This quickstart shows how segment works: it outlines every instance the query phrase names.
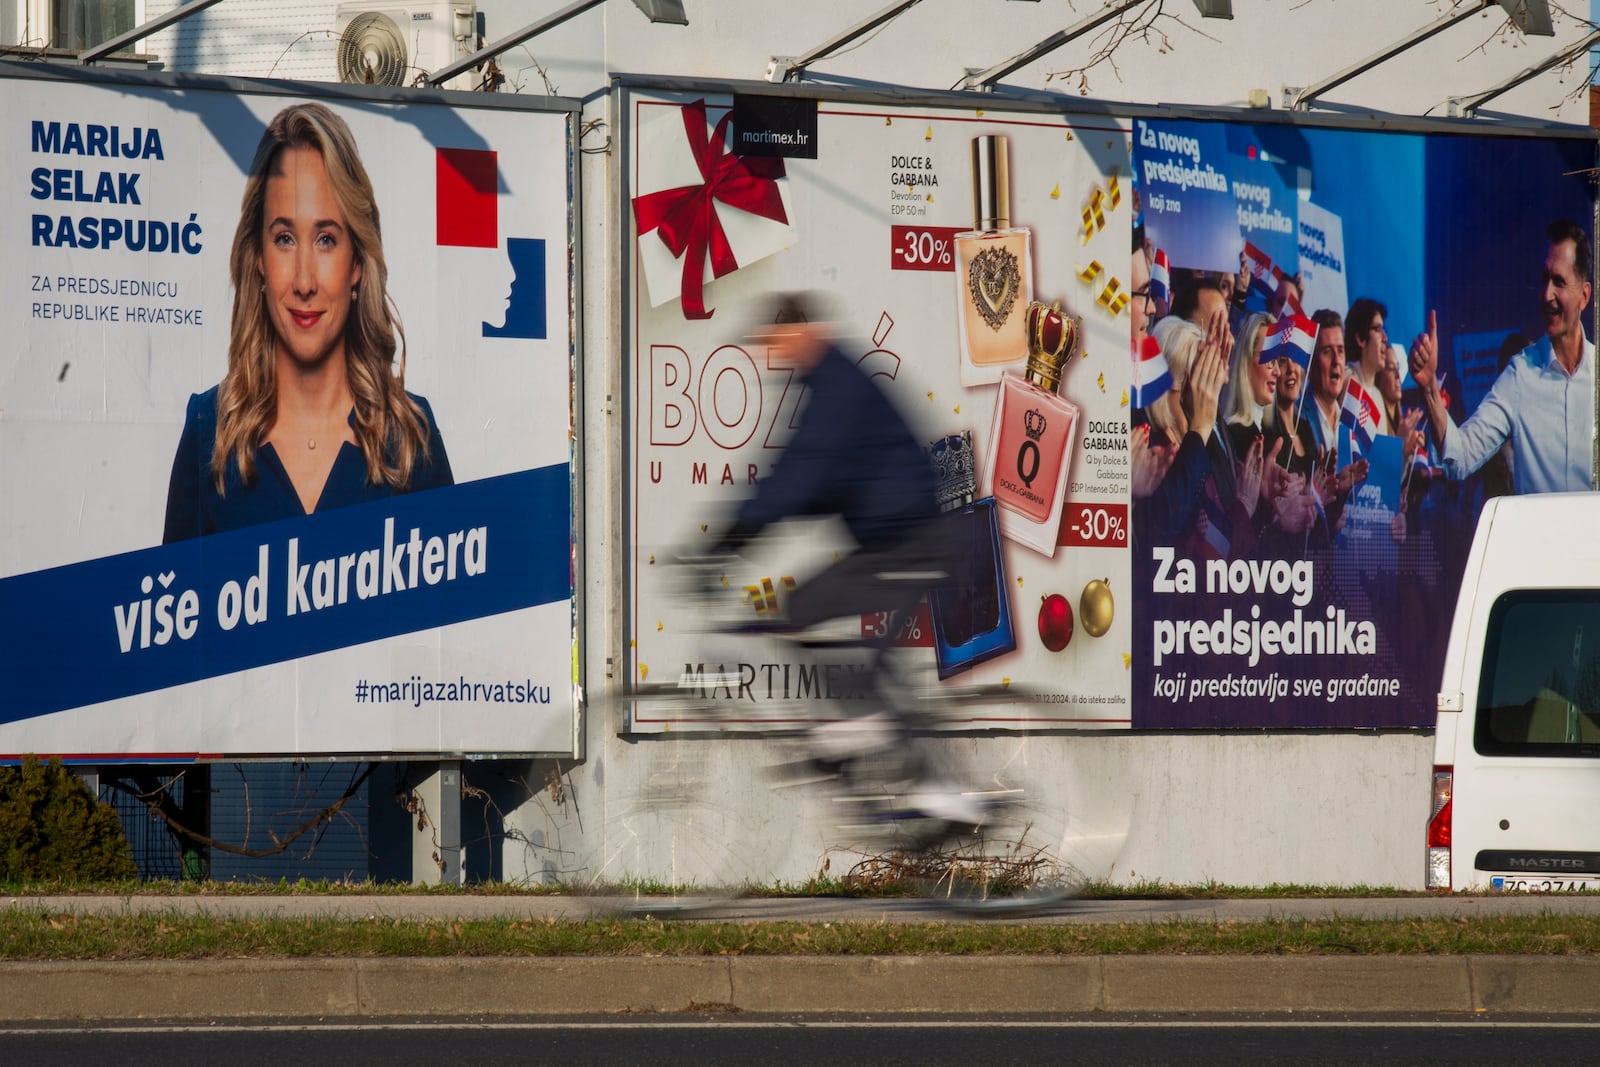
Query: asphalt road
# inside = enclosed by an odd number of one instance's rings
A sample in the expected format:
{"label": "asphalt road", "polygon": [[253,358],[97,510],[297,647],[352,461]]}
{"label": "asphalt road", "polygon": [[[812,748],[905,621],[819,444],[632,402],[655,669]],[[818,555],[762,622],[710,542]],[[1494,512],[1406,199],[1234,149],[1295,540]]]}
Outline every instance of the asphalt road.
{"label": "asphalt road", "polygon": [[292,1022],[246,1026],[150,1024],[138,1027],[0,1030],[9,1061],[38,1067],[111,1061],[122,1067],[171,1067],[186,1064],[282,1065],[339,1063],[520,1065],[529,1063],[686,1065],[733,1064],[972,1065],[1108,1064],[1267,1065],[1509,1065],[1589,1062],[1600,1030],[1600,1021],[1519,1020],[1469,1023],[1458,1018],[1389,1020],[1322,1019],[1313,1021],[1154,1019],[859,1019],[738,1017],[702,1019],[463,1020],[359,1026]]}

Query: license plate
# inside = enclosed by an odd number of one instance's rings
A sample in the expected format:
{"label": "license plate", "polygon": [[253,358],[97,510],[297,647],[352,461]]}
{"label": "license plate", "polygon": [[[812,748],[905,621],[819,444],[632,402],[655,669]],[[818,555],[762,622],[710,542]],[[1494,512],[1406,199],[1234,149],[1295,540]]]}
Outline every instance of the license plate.
{"label": "license plate", "polygon": [[1545,892],[1579,892],[1600,890],[1600,876],[1565,876],[1557,877],[1493,876],[1490,883],[1492,889],[1497,891],[1538,893]]}

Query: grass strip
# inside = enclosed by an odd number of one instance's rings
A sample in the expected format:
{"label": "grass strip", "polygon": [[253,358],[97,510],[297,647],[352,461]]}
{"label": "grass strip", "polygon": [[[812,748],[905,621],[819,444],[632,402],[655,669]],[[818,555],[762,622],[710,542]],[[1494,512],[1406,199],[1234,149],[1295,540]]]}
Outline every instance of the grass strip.
{"label": "grass strip", "polygon": [[448,921],[295,919],[224,919],[200,916],[79,916],[16,908],[0,913],[0,961],[174,959],[507,956],[528,957],[786,955],[1325,955],[1508,954],[1587,955],[1600,953],[1600,917],[1541,915],[1448,919],[1200,921],[1136,922],[1096,925],[1046,925],[666,921],[643,919]]}
{"label": "grass strip", "polygon": [[[417,885],[394,882],[303,880],[176,882],[172,881],[92,883],[37,881],[0,883],[0,896],[82,895],[155,898],[166,897],[197,898],[277,896],[519,897],[635,895],[670,895],[686,888],[661,882],[525,884],[509,882],[489,882],[466,885]],[[1425,891],[1379,886],[1324,886],[1275,883],[1267,886],[1235,886],[1218,883],[1183,885],[1154,881],[1131,883],[1096,882],[1079,887],[1074,895],[1084,899],[1132,900],[1409,898],[1432,895]],[[778,882],[740,887],[733,895],[764,898],[807,897],[869,898],[920,895],[921,891],[913,886],[867,887],[845,878],[820,876],[798,883]]]}

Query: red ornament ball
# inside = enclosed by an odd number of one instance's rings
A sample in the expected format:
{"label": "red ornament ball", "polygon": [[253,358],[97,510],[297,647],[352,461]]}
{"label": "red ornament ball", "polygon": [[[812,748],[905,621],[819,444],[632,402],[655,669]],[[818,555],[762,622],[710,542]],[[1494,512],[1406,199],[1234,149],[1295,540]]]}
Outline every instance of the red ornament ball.
{"label": "red ornament ball", "polygon": [[1066,598],[1057,593],[1043,597],[1038,617],[1038,630],[1042,642],[1051,652],[1059,652],[1067,646],[1073,635],[1074,624],[1072,608]]}

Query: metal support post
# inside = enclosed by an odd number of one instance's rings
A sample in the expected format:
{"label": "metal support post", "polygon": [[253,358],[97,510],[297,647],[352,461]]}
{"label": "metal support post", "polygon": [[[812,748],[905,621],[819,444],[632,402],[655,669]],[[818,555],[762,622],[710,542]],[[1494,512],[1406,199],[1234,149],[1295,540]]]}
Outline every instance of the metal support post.
{"label": "metal support post", "polygon": [[444,760],[434,764],[411,764],[413,780],[420,779],[412,790],[419,804],[413,818],[412,857],[412,883],[425,885],[463,884],[461,836],[461,765],[459,760]]}

